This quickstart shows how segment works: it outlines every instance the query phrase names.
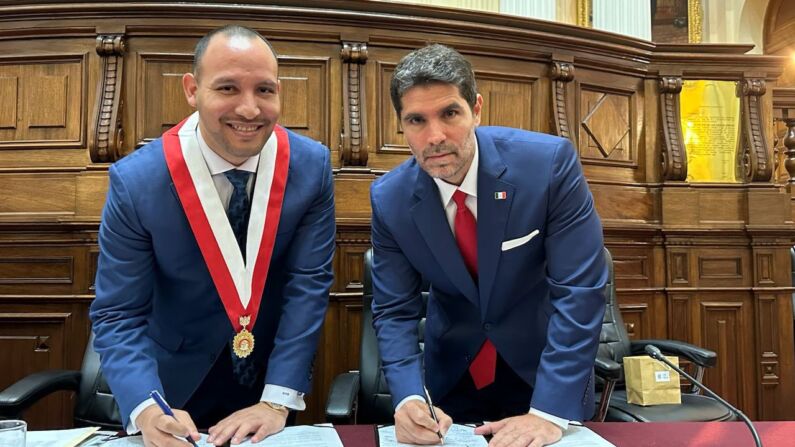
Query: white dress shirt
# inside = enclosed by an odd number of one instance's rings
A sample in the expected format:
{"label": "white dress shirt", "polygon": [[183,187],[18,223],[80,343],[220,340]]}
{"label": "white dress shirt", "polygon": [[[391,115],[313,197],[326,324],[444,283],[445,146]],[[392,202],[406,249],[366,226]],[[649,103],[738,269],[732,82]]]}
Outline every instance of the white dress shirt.
{"label": "white dress shirt", "polygon": [[[202,155],[209,169],[211,176],[224,208],[227,211],[234,188],[224,173],[233,169],[247,171],[253,173],[249,178],[247,186],[247,192],[250,198],[260,157],[259,153],[249,158],[241,164],[237,166],[229,162],[210,149],[197,127],[197,138]],[[260,400],[283,405],[293,410],[304,410],[306,406],[304,400],[304,393],[288,388],[276,385],[266,384]],[[135,422],[140,413],[146,408],[156,404],[153,399],[147,399],[140,404],[132,411],[127,429],[127,433],[131,435],[140,431]]]}
{"label": "white dress shirt", "polygon": [[[447,220],[453,234],[455,236],[455,217],[457,209],[456,203],[453,199],[453,194],[459,189],[468,195],[467,196],[464,203],[477,221],[477,187],[479,160],[479,150],[476,138],[475,140],[474,157],[467,173],[459,186],[448,183],[438,178],[433,178],[438,188],[441,202],[444,209]],[[557,425],[564,431],[567,429],[570,421],[544,412],[530,407],[529,413],[536,415]],[[417,395],[412,395],[403,399],[396,407],[396,411],[409,400],[424,400],[423,396]]]}

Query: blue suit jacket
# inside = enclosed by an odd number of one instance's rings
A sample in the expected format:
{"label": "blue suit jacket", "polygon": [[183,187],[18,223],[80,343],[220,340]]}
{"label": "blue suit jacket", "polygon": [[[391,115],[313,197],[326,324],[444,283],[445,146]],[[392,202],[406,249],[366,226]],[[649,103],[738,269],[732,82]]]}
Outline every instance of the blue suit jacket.
{"label": "blue suit jacket", "polygon": [[[99,233],[100,252],[96,282],[96,296],[90,311],[95,336],[95,348],[100,355],[103,373],[115,396],[126,426],[132,409],[148,398],[149,391],[159,390],[174,408],[181,408],[199,385],[234,334],[175,190],[165,161],[162,142],[158,139],[122,159],[110,168],[110,187]],[[309,392],[311,368],[327,305],[332,278],[332,262],[335,240],[334,202],[331,168],[328,149],[309,139],[288,131],[290,146],[289,170],[280,219],[267,280],[253,334],[256,342],[253,354],[256,363],[267,369],[265,382],[305,392]]]}
{"label": "blue suit jacket", "polygon": [[[422,276],[431,283],[425,330],[424,380],[437,400],[445,395],[456,385],[487,336],[513,370],[535,389],[528,406],[570,420],[584,420],[593,414],[593,367],[604,310],[603,290],[607,277],[601,226],[574,148],[567,139],[508,128],[482,127],[475,130],[479,147],[478,198],[478,280],[477,284],[467,271],[447,221],[436,185],[412,158],[373,183],[371,190],[372,210],[374,318],[384,369],[395,405],[410,394],[422,394],[423,364],[417,341],[417,321],[421,316],[419,290]],[[501,251],[502,242],[525,236],[537,229],[539,234],[517,248]],[[496,192],[506,192],[506,198],[497,200]]]}

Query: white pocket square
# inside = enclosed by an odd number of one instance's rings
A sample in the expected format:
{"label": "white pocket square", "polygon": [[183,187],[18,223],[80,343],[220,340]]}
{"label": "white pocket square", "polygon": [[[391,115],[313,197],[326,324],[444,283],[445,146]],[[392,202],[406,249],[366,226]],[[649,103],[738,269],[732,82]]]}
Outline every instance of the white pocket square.
{"label": "white pocket square", "polygon": [[534,237],[539,234],[539,230],[537,229],[527,235],[519,238],[506,241],[502,242],[501,250],[504,252],[520,246],[530,241]]}

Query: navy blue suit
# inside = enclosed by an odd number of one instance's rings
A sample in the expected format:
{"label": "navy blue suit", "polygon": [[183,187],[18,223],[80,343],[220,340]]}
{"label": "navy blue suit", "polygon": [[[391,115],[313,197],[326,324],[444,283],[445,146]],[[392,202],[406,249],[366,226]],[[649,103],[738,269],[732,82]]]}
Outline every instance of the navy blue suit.
{"label": "navy blue suit", "polygon": [[[101,357],[103,373],[115,396],[126,426],[131,411],[147,398],[150,391],[159,390],[174,408],[182,408],[206,376],[221,353],[229,355],[228,347],[234,333],[179,200],[165,161],[162,141],[158,139],[122,159],[110,168],[110,187],[99,233],[100,254],[96,282],[96,298],[91,307],[96,349]],[[312,364],[328,301],[328,292],[332,282],[332,262],[335,240],[334,202],[331,168],[328,149],[312,140],[288,131],[290,146],[289,169],[281,213],[268,275],[258,317],[252,331],[255,337],[254,362],[266,369],[265,382],[304,392],[309,392]],[[211,390],[224,394],[223,383]]]}
{"label": "navy blue suit", "polygon": [[[373,183],[371,190],[372,209],[374,320],[386,377],[395,405],[410,394],[422,395],[423,374],[434,400],[440,401],[467,371],[468,365],[488,336],[511,369],[535,390],[527,406],[570,420],[586,420],[593,414],[593,367],[604,310],[603,290],[607,279],[601,225],[575,151],[569,140],[548,135],[498,127],[482,127],[475,129],[480,154],[477,190],[478,242],[478,282],[467,271],[444,212],[436,184],[412,158]],[[420,285],[423,277],[431,283],[425,330],[424,365],[417,341],[417,322],[421,316]],[[535,230],[539,232],[525,243],[503,251],[501,243],[529,235]]]}

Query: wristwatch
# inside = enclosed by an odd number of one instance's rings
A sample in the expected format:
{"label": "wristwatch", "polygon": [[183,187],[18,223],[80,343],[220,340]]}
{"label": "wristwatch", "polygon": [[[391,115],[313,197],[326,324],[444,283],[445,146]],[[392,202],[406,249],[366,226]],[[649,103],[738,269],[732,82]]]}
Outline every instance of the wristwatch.
{"label": "wristwatch", "polygon": [[287,413],[290,411],[289,410],[286,406],[279,404],[267,401],[262,401],[262,403],[269,407],[271,409],[279,413]]}

